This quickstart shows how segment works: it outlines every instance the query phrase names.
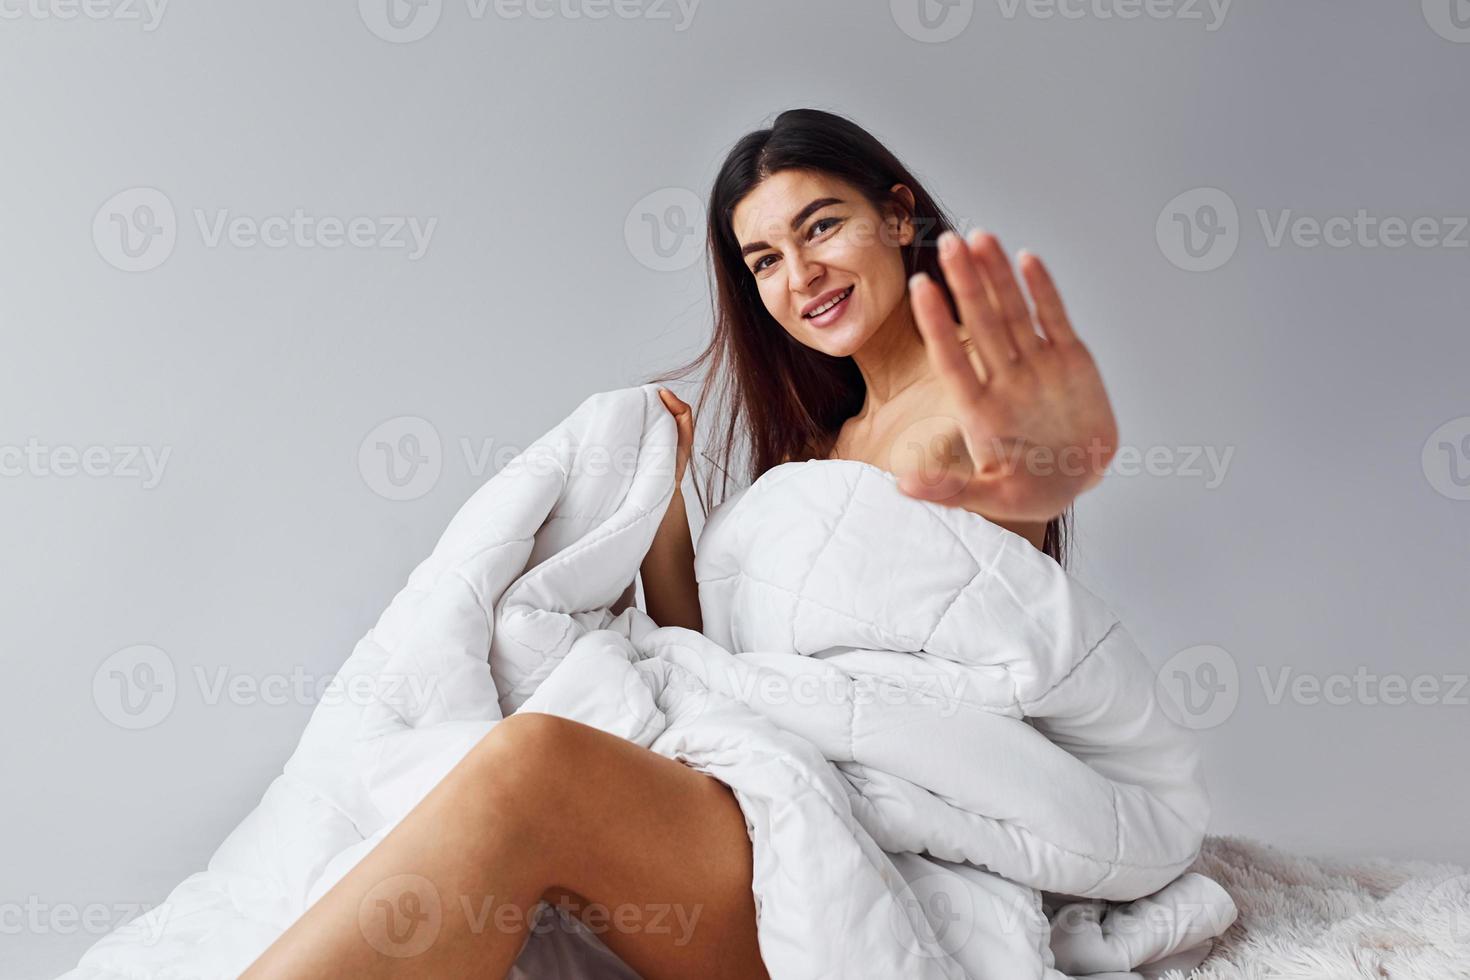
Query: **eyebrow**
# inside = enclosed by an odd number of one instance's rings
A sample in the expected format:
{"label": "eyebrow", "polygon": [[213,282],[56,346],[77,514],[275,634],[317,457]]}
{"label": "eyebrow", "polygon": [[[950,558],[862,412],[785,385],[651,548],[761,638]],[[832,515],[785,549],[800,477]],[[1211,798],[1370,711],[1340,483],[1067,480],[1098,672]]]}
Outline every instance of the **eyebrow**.
{"label": "eyebrow", "polygon": [[[829,205],[845,203],[841,198],[827,197],[814,200],[801,209],[791,220],[790,226],[793,231],[797,230],[813,213]],[[747,244],[740,249],[742,257],[771,247],[768,242],[761,241]]]}

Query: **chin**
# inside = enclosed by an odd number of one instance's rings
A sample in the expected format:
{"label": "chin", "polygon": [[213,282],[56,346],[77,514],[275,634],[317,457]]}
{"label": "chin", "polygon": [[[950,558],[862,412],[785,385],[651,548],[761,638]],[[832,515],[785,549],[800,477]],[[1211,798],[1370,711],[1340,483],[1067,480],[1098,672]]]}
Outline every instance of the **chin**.
{"label": "chin", "polygon": [[818,332],[811,336],[811,346],[834,357],[850,356],[862,347],[868,336],[869,331],[861,324],[839,326],[831,330]]}

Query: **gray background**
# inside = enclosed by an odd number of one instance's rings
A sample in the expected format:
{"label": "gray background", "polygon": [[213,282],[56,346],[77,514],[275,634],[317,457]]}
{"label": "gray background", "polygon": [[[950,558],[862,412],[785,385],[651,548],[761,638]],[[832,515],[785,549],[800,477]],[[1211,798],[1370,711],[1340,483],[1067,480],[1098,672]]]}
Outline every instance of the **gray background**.
{"label": "gray background", "polygon": [[[644,219],[706,189],[730,143],[792,105],[846,112],[889,144],[960,218],[1049,259],[1081,332],[1101,364],[1128,447],[1159,450],[1155,474],[1116,475],[1078,502],[1078,575],[1118,610],[1155,663],[1215,689],[1202,716],[1217,831],[1313,852],[1468,860],[1465,690],[1470,503],[1454,478],[1470,466],[1467,311],[1470,249],[1443,244],[1271,244],[1258,215],[1452,217],[1470,213],[1462,95],[1470,82],[1470,35],[1448,19],[1450,1],[1237,3],[1224,16],[1183,0],[1126,20],[1127,1],[1089,0],[1076,18],[994,0],[948,7],[944,41],[915,27],[913,3],[703,2],[688,23],[672,2],[497,9],[444,0],[433,29],[417,41],[384,40],[383,2],[177,4],[151,26],[141,5],[63,19],[65,0],[32,0],[0,20],[0,332],[0,447],[41,447],[0,479],[0,610],[6,802],[0,811],[0,974],[52,977],[106,930],[27,914],[95,908],[109,929],[198,869],[280,769],[310,713],[312,698],[212,697],[196,676],[329,678],[471,491],[494,471],[480,454],[525,446],[592,392],[631,384],[696,352],[707,335],[710,298],[697,251],[659,258]],[[210,243],[195,217],[291,215],[437,220],[428,248]],[[112,655],[141,644],[158,648],[176,671],[173,709],[149,728],[122,728],[106,694]],[[1372,686],[1336,705],[1271,694],[1281,669],[1321,680],[1362,671],[1439,684],[1431,703],[1375,704]],[[441,445],[412,500],[392,500],[370,431],[403,416],[425,419]],[[1205,221],[1198,188],[1218,188],[1238,208],[1208,271],[1186,271],[1173,215]],[[124,272],[117,219],[140,217],[137,188],[156,188],[175,212],[176,241],[154,238],[147,271]],[[171,452],[157,486],[129,474],[128,446]],[[1234,452],[1222,481],[1188,465],[1189,446]],[[66,449],[94,452],[94,474],[66,475]],[[415,423],[390,422],[390,447]]]}

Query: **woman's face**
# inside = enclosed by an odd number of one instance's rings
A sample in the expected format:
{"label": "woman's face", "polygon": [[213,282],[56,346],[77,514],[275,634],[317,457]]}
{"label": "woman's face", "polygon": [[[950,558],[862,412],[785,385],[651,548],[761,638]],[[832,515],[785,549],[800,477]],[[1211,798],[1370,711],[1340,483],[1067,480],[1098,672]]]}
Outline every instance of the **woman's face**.
{"label": "woman's face", "polygon": [[[755,280],[764,305],[774,319],[798,342],[833,356],[850,356],[887,324],[896,311],[901,315],[908,284],[900,248],[913,240],[913,222],[894,213],[882,214],[855,188],[845,182],[818,172],[790,170],[770,175],[737,204],[732,216],[732,229],[742,249],[747,272]],[[894,192],[912,208],[912,193],[902,185],[895,185]],[[818,315],[813,313],[850,290],[850,294],[837,305]]]}

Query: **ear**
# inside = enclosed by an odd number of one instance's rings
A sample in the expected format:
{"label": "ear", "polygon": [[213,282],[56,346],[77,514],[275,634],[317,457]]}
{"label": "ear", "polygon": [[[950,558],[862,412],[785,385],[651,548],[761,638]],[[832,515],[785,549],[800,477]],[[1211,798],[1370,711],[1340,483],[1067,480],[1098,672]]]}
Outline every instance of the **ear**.
{"label": "ear", "polygon": [[890,188],[890,192],[901,203],[902,207],[890,205],[887,219],[894,232],[896,244],[900,246],[906,246],[914,242],[915,228],[913,217],[915,205],[915,200],[911,190],[905,184],[897,183]]}

